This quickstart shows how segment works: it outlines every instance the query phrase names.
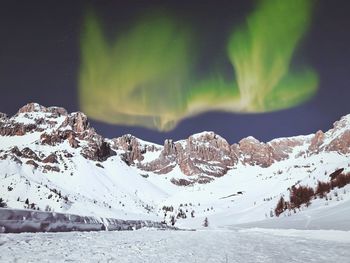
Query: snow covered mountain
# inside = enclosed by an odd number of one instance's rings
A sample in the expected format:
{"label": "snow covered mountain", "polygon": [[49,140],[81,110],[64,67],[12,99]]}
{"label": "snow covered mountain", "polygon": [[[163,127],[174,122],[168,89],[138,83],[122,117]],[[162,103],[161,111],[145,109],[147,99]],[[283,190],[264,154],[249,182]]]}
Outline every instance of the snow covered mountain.
{"label": "snow covered mountain", "polygon": [[[350,217],[350,185],[347,180],[347,174],[350,170],[350,114],[335,123],[332,129],[324,133],[320,131],[310,135],[276,139],[266,143],[260,142],[252,137],[243,138],[238,144],[230,145],[225,139],[212,132],[204,132],[179,141],[166,140],[163,146],[143,141],[131,135],[106,140],[90,126],[86,117],[82,112],[68,113],[64,108],[54,107],[47,108],[34,103],[26,105],[10,118],[0,112],[0,196],[9,207],[59,211],[67,213],[126,219],[143,219],[176,221],[176,226],[201,227],[206,217],[211,227],[228,225],[247,224],[258,221],[265,226],[269,224],[281,224],[310,228],[338,226]],[[298,189],[302,192],[303,187],[313,189],[306,201],[293,202],[292,193],[299,195]],[[276,214],[276,207],[283,196],[283,209]],[[329,184],[329,188],[321,191],[320,183]],[[344,223],[342,227],[350,229],[350,223]],[[315,219],[324,216],[322,223]]]}

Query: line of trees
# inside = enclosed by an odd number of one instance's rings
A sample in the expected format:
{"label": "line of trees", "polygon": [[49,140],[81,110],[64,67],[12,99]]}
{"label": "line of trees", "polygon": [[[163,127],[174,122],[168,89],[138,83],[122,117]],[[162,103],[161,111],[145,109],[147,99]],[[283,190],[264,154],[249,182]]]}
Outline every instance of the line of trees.
{"label": "line of trees", "polygon": [[296,208],[300,208],[303,205],[309,206],[311,204],[311,200],[317,198],[317,197],[322,198],[326,197],[328,193],[336,187],[341,188],[350,183],[350,173],[345,174],[343,173],[337,173],[336,176],[333,172],[331,179],[331,181],[327,182],[318,181],[318,183],[315,190],[308,186],[292,186],[290,190],[290,195],[289,202],[284,200],[284,196],[281,196],[278,202],[274,211],[277,217],[286,210],[292,210]]}

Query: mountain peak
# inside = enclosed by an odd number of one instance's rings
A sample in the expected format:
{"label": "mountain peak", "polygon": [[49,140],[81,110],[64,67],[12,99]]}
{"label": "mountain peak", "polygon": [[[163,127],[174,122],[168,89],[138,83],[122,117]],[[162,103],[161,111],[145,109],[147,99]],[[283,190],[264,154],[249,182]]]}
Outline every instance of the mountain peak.
{"label": "mountain peak", "polygon": [[[4,197],[10,199],[9,207],[23,208],[26,198],[42,209],[48,204],[58,211],[67,211],[77,213],[103,213],[126,216],[125,211],[137,211],[164,216],[163,207],[174,206],[174,212],[181,203],[186,204],[182,211],[186,213],[185,209],[196,209],[194,216],[226,211],[233,207],[241,212],[249,203],[250,209],[244,210],[256,211],[260,220],[276,205],[278,197],[287,193],[287,189],[302,180],[303,184],[311,183],[316,185],[318,180],[329,179],[329,173],[342,167],[348,169],[350,150],[350,115],[344,116],[327,132],[319,131],[311,135],[276,139],[266,143],[249,136],[232,145],[213,131],[206,131],[192,135],[181,141],[166,140],[163,146],[143,141],[129,134],[113,139],[107,139],[96,133],[89,123],[86,115],[81,112],[68,113],[61,107],[45,107],[36,103],[30,103],[20,108],[19,113],[7,119],[4,114],[0,114],[0,178],[3,182],[0,186],[0,191]],[[242,207],[239,202],[248,202]],[[190,210],[187,217],[193,218]],[[198,193],[198,198],[192,199]],[[264,192],[265,187],[269,192]]]}
{"label": "mountain peak", "polygon": [[46,113],[50,113],[59,115],[68,115],[68,114],[67,110],[61,107],[51,106],[53,107],[46,107],[37,103],[32,102],[25,105],[18,110],[17,114],[26,113],[39,112]]}
{"label": "mountain peak", "polygon": [[35,112],[46,112],[46,107],[43,106],[37,103],[32,102],[30,103],[29,103],[25,105],[18,110],[18,113],[22,113]]}

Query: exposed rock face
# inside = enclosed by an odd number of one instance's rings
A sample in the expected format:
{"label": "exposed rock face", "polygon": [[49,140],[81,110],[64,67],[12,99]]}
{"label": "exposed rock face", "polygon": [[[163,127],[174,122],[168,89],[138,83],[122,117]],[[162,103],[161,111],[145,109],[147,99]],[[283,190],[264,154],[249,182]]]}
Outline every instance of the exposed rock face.
{"label": "exposed rock face", "polygon": [[[239,161],[246,165],[258,165],[262,167],[269,167],[273,162],[282,160],[288,157],[292,150],[295,146],[303,144],[302,140],[293,138],[289,139],[288,138],[271,141],[270,143],[263,143],[252,137],[243,138],[238,144],[229,145],[226,140],[212,132],[206,132],[191,136],[186,141],[174,142],[171,140],[166,140],[162,151],[158,158],[151,162],[138,164],[139,168],[146,171],[151,171],[156,173],[165,174],[169,172],[177,165],[184,174],[189,175],[211,176],[216,177],[223,176],[233,166]],[[210,181],[206,177],[202,180],[204,182]]]}
{"label": "exposed rock face", "polygon": [[100,141],[90,143],[88,147],[84,147],[81,153],[84,157],[91,160],[103,162],[104,161],[108,158],[117,154],[111,149],[110,144],[102,140]]}
{"label": "exposed rock face", "polygon": [[[87,159],[99,161],[104,161],[109,157],[115,155],[108,142],[101,136],[96,133],[94,129],[90,127],[86,114],[79,112],[68,114],[65,109],[58,107],[45,107],[35,103],[29,103],[21,108],[16,115],[8,119],[2,114],[0,120],[0,136],[22,136],[32,132],[41,132],[39,143],[43,145],[57,146],[66,140],[72,148],[76,149],[81,147],[81,154]],[[39,157],[30,149],[23,149],[20,153],[18,149],[12,149],[14,154],[26,158],[30,158],[37,161],[41,161]],[[54,155],[50,155],[42,161],[45,163],[54,163],[58,162]],[[84,140],[83,147],[80,146]],[[49,168],[45,170],[53,171]],[[51,129],[50,131],[46,132],[47,129]],[[73,156],[68,153],[71,157]]]}
{"label": "exposed rock face", "polygon": [[21,157],[31,159],[33,159],[37,161],[41,161],[41,160],[34,151],[29,148],[30,147],[26,147],[20,152],[22,153]]}
{"label": "exposed rock face", "polygon": [[58,172],[60,172],[60,169],[58,167],[49,165],[44,165],[43,168],[43,172],[45,173],[49,171]]}
{"label": "exposed rock face", "polygon": [[325,134],[320,130],[316,132],[316,133],[311,140],[310,145],[308,149],[309,152],[314,153],[318,153],[320,149],[320,147],[323,143],[325,138]]}
{"label": "exposed rock face", "polygon": [[[191,176],[195,175],[198,176],[197,183],[200,179],[205,183],[210,178],[223,175],[233,166],[240,162],[246,165],[258,165],[262,167],[268,167],[274,163],[289,158],[293,153],[295,158],[306,154],[310,155],[316,154],[322,151],[336,151],[344,154],[350,152],[350,116],[335,123],[334,128],[326,133],[319,131],[314,135],[275,139],[267,143],[263,143],[252,137],[243,138],[238,144],[229,145],[223,138],[211,132],[190,136],[187,140],[176,142],[167,139],[159,156],[150,162],[144,162],[139,157],[140,162],[136,164],[141,170],[154,172],[160,174],[166,174],[173,170],[177,165],[185,175]],[[173,183],[180,185],[192,184],[194,182],[190,180],[185,182],[173,179]],[[295,152],[296,147],[306,145],[307,151],[299,151]],[[326,146],[325,143],[327,138],[334,138]]]}
{"label": "exposed rock face", "polygon": [[35,131],[37,129],[37,125],[33,124],[28,124],[14,123],[0,122],[0,136],[22,136],[29,132]]}
{"label": "exposed rock face", "polygon": [[14,146],[11,150],[11,153],[19,157],[22,156],[22,153],[16,145],[15,148]]}
{"label": "exposed rock face", "polygon": [[138,139],[135,137],[129,134],[128,134],[115,139],[113,139],[114,146],[116,149],[120,149],[124,151],[124,153],[122,157],[125,162],[129,165],[134,164],[134,161],[142,161],[143,159],[143,155],[141,154],[145,153],[146,149],[142,147]]}
{"label": "exposed rock face", "polygon": [[324,149],[327,151],[335,151],[340,153],[345,154],[350,152],[350,130],[347,130],[339,136],[332,140]]}
{"label": "exposed rock face", "polygon": [[67,111],[64,108],[60,107],[49,107],[47,108],[43,106],[36,103],[28,103],[28,104],[19,109],[18,114],[21,113],[40,112],[47,113],[51,113],[55,115],[55,116],[68,115]]}
{"label": "exposed rock face", "polygon": [[89,127],[89,123],[86,115],[80,112],[75,112],[77,113],[73,113],[66,117],[60,128],[65,128],[70,127],[72,131],[76,132],[77,133],[82,133],[88,129]]}
{"label": "exposed rock face", "polygon": [[[67,111],[65,109],[58,107],[51,107],[47,108],[38,104],[34,103],[29,103],[21,108],[17,113],[17,114],[10,119],[4,114],[0,114],[0,136],[22,136],[28,133],[37,132],[43,132],[46,128],[50,128],[54,127],[57,123],[56,121],[48,118],[55,118],[59,117],[63,115],[67,115]],[[26,118],[27,120],[31,120],[32,123],[22,123],[21,119]],[[32,113],[40,113],[43,115],[41,117],[37,116],[31,116]]]}
{"label": "exposed rock face", "polygon": [[159,148],[153,144],[149,144],[141,143],[139,139],[129,134],[127,134],[118,138],[114,138],[112,141],[113,143],[112,148],[123,152],[122,157],[123,161],[129,165],[132,165],[141,161],[144,160],[144,154],[147,152],[151,152],[160,151],[160,148]]}
{"label": "exposed rock face", "polygon": [[50,134],[46,133],[41,134],[40,138],[41,144],[53,146],[61,143],[65,140],[68,140],[69,143],[72,148],[77,148],[79,147],[79,143],[77,139],[75,138],[79,136],[73,131],[71,130],[56,130]]}
{"label": "exposed rock face", "polygon": [[[83,120],[82,122],[75,122],[76,126],[75,129],[76,133],[71,134],[68,138],[70,144],[72,148],[79,147],[78,140],[75,138],[78,137],[80,141],[84,141],[88,143],[82,147],[81,154],[86,158],[91,160],[103,162],[108,158],[112,156],[116,155],[116,152],[111,149],[110,143],[105,140],[102,136],[96,133],[94,129],[89,127],[89,123],[82,119],[78,116],[78,120]],[[82,131],[80,130],[85,127]]]}
{"label": "exposed rock face", "polygon": [[213,132],[206,132],[191,136],[186,140],[186,142],[183,149],[181,143],[177,146],[179,159],[179,166],[182,172],[187,175],[209,175],[217,177],[226,174],[227,170],[237,162],[235,155],[231,153],[231,148],[227,141]]}
{"label": "exposed rock face", "polygon": [[263,167],[268,167],[273,163],[272,154],[273,149],[270,145],[263,143],[259,141],[253,137],[248,137],[241,140],[238,145],[232,145],[232,149],[243,163],[243,164],[254,165],[259,165]]}
{"label": "exposed rock face", "polygon": [[26,163],[26,164],[31,165],[36,169],[36,167],[37,169],[39,165],[34,161],[32,160],[28,160]]}
{"label": "exposed rock face", "polygon": [[41,133],[40,140],[42,145],[48,145],[53,146],[58,144],[62,142],[63,140],[63,138],[57,133],[47,134],[49,133],[43,133],[42,135]]}
{"label": "exposed rock face", "polygon": [[49,155],[41,161],[44,163],[58,163],[57,156],[55,154],[51,154]]}
{"label": "exposed rock face", "polygon": [[226,140],[212,132],[206,132],[194,135],[189,137],[186,141],[182,141],[174,143],[171,139],[164,142],[164,146],[158,158],[151,162],[138,164],[138,167],[147,171],[152,171],[161,174],[169,173],[177,164],[184,174],[189,175],[209,175],[217,177],[224,175],[230,167],[234,165],[237,161],[234,155],[232,155],[230,146]]}
{"label": "exposed rock face", "polygon": [[295,147],[306,143],[305,138],[296,138],[298,137],[276,139],[269,142],[265,143],[259,141],[253,137],[248,137],[241,140],[238,144],[234,144],[231,146],[232,150],[243,164],[248,165],[258,165],[262,167],[268,167],[275,162],[287,159],[292,152]]}
{"label": "exposed rock face", "polygon": [[[101,162],[118,153],[127,165],[133,165],[143,171],[161,174],[167,174],[178,168],[184,174],[188,176],[186,179],[172,178],[174,184],[184,186],[196,183],[207,183],[218,177],[225,175],[227,171],[239,163],[245,165],[257,165],[265,168],[276,162],[289,158],[317,154],[323,151],[335,151],[342,154],[350,153],[350,115],[344,117],[339,121],[334,123],[334,128],[326,132],[319,131],[312,135],[276,139],[266,143],[260,141],[252,137],[244,138],[236,144],[231,145],[224,139],[213,132],[205,132],[193,135],[186,140],[174,141],[169,139],[165,141],[163,147],[142,141],[131,135],[125,135],[108,141],[100,135],[90,126],[86,115],[80,112],[68,114],[65,109],[57,107],[45,107],[35,103],[30,103],[21,108],[17,114],[9,118],[4,114],[0,112],[0,136],[21,136],[31,133],[37,132],[40,139],[34,143],[55,147],[64,143],[70,147],[64,149],[61,154],[53,153],[47,156],[33,148],[26,147],[20,150],[17,146],[6,150],[0,150],[0,159],[12,158],[18,164],[26,163],[36,167],[41,167],[46,172],[59,172],[59,165],[65,165],[60,158],[71,158],[78,154],[90,160]],[[57,166],[53,166],[56,162]]]}
{"label": "exposed rock face", "polygon": [[343,154],[350,153],[350,115],[348,115],[343,117],[338,121],[336,121],[333,125],[333,129],[330,130],[326,132],[327,137],[332,139],[328,139],[329,143],[321,146],[322,150],[329,151],[335,151]]}
{"label": "exposed rock face", "polygon": [[29,103],[23,106],[23,107],[19,109],[18,113],[36,112],[46,112],[46,107],[40,105],[36,103]]}
{"label": "exposed rock face", "polygon": [[272,154],[272,160],[275,161],[280,161],[288,158],[295,148],[295,147],[303,145],[308,143],[308,139],[301,137],[293,137],[291,138],[286,138],[276,139],[269,142],[268,145],[271,146]]}

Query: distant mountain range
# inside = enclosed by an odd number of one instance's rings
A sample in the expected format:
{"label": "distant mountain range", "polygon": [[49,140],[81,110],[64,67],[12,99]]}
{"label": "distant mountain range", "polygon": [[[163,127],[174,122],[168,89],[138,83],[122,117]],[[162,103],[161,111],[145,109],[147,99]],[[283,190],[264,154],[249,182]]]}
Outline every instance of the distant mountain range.
{"label": "distant mountain range", "polygon": [[[213,132],[203,132],[179,141],[165,140],[163,146],[141,140],[131,135],[110,139],[104,138],[91,127],[85,114],[80,112],[70,113],[59,107],[45,107],[35,103],[30,103],[21,108],[18,113],[9,118],[0,112],[0,196],[8,207],[46,210],[83,215],[129,219],[148,219],[168,222],[180,226],[196,228],[201,227],[206,217],[210,227],[229,225],[248,224],[258,221],[283,225],[281,222],[297,227],[315,228],[329,227],[338,220],[344,221],[350,219],[350,211],[344,209],[350,202],[350,185],[334,183],[336,170],[345,177],[350,170],[350,115],[344,116],[326,132],[318,131],[314,134],[275,139],[267,143],[261,142],[252,137],[245,138],[236,144],[231,145],[223,138]],[[313,190],[310,201],[296,205],[292,201],[293,191],[301,187],[307,187]],[[277,219],[275,208],[282,197],[285,202],[284,208]],[[333,184],[331,188],[321,195],[318,182]],[[320,214],[326,215],[319,223]],[[346,223],[341,228],[349,227],[350,223]]]}

